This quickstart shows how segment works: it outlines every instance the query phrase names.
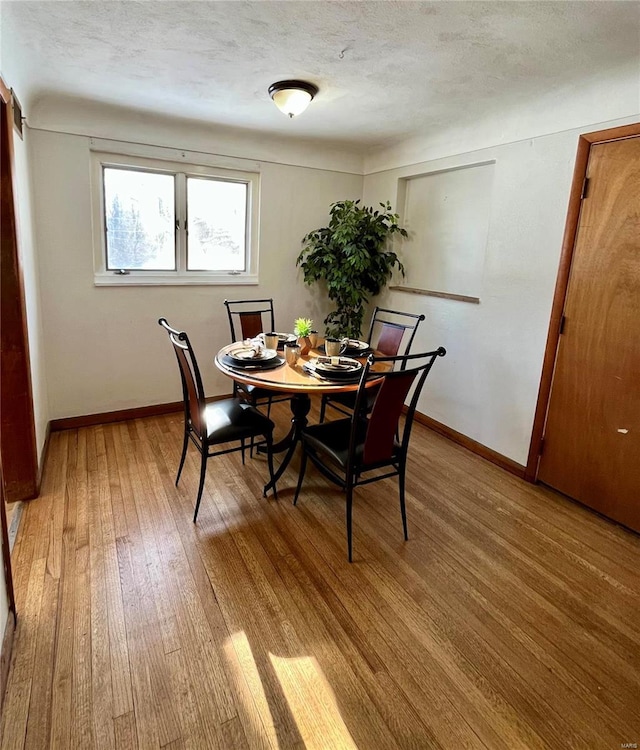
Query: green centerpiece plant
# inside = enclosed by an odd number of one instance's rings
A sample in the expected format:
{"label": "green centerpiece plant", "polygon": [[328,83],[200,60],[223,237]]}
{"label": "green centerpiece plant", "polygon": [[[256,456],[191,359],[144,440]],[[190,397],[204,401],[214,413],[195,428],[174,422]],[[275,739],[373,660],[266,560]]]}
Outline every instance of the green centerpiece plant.
{"label": "green centerpiece plant", "polygon": [[302,239],[303,248],[295,263],[301,266],[305,283],[310,285],[319,281],[325,283],[328,296],[335,306],[324,320],[327,335],[340,337],[359,338],[366,304],[384,288],[396,267],[404,275],[404,267],[390,245],[394,235],[407,236],[407,231],[398,225],[399,215],[393,212],[390,203],[380,203],[381,210],[359,205],[360,201],[345,200],[331,204],[329,225],[310,232]]}
{"label": "green centerpiece plant", "polygon": [[296,319],[294,323],[294,333],[298,338],[298,343],[301,349],[301,353],[303,356],[307,354],[312,347],[312,343],[309,337],[313,329],[313,320],[308,318],[301,317]]}
{"label": "green centerpiece plant", "polygon": [[296,336],[301,337],[308,337],[313,329],[313,320],[306,318],[301,317],[296,319],[294,323],[294,332]]}

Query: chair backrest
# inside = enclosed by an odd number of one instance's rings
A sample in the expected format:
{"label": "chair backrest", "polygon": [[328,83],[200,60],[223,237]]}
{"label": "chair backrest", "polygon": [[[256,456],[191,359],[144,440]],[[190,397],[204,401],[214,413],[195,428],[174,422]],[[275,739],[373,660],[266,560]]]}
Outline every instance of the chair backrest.
{"label": "chair backrest", "polygon": [[[406,453],[417,402],[426,379],[437,357],[443,357],[447,351],[441,347],[434,351],[395,357],[378,357],[370,355],[363,369],[355,404],[350,443],[350,463],[354,464],[357,441],[362,440],[361,425],[366,416],[366,382],[372,379],[381,379],[373,407],[368,417],[362,455],[362,463],[368,465],[387,462],[392,458],[400,417],[407,397],[413,386],[413,391],[407,410],[401,441],[402,450]],[[372,368],[377,363],[384,363],[393,369],[383,372],[373,372]]]}
{"label": "chair backrest", "polygon": [[158,322],[167,332],[178,362],[182,384],[186,423],[191,425],[200,438],[204,437],[206,426],[204,422],[205,395],[200,373],[195,355],[186,332],[177,330],[169,326],[166,318],[160,318]]}
{"label": "chair backrest", "polygon": [[275,324],[273,299],[224,300],[224,305],[226,306],[229,320],[231,337],[232,342],[249,338],[253,338],[260,333],[275,331]]}
{"label": "chair backrest", "polygon": [[367,340],[378,352],[388,357],[403,356],[409,354],[419,323],[426,318],[423,314],[415,314],[375,307]]}

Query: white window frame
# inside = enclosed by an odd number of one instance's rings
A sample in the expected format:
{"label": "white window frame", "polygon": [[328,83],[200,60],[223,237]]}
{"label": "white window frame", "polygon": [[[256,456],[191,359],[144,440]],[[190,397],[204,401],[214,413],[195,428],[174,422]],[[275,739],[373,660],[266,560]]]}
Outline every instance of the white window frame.
{"label": "white window frame", "polygon": [[[94,276],[95,286],[160,285],[217,285],[258,284],[258,247],[259,229],[260,173],[205,165],[94,151],[91,155],[91,176]],[[103,172],[105,167],[142,170],[175,175],[175,217],[178,224],[175,239],[177,270],[129,270],[125,273],[107,269],[106,226]],[[187,271],[187,217],[186,184],[187,177],[204,177],[230,182],[240,182],[247,186],[246,228],[245,235],[245,271]]]}

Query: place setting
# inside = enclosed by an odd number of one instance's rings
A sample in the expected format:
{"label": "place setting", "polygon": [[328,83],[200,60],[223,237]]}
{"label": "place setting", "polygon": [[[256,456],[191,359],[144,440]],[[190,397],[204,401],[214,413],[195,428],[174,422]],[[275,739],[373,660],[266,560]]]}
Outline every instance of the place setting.
{"label": "place setting", "polygon": [[269,348],[261,338],[238,343],[230,348],[221,358],[222,363],[231,368],[245,370],[269,370],[279,367],[284,364],[285,359],[278,354],[277,348]]}
{"label": "place setting", "polygon": [[363,366],[361,362],[353,358],[341,356],[319,356],[303,365],[302,369],[309,374],[324,380],[329,380],[337,382],[353,382],[359,380]]}

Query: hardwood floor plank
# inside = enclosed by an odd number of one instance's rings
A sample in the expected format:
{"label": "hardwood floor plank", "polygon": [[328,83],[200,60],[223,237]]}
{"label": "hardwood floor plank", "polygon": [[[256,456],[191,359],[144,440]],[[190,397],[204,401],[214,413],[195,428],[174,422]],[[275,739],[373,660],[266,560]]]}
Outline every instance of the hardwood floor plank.
{"label": "hardwood floor plank", "polygon": [[79,749],[93,746],[92,664],[91,601],[90,538],[88,483],[87,442],[91,441],[92,454],[95,454],[93,430],[82,430],[78,436],[78,447],[76,461],[76,480],[75,561],[73,642],[71,736],[70,747]]}
{"label": "hardwood floor plank", "polygon": [[25,747],[29,750],[39,750],[50,746],[50,737],[52,714],[53,674],[57,631],[60,627],[58,622],[60,581],[54,578],[46,571],[43,591],[42,604],[38,624],[38,632],[36,638],[36,651],[34,671],[32,678],[31,696],[29,709]]}
{"label": "hardwood floor plank", "polygon": [[[110,665],[110,688],[105,686],[106,700],[110,689],[112,705],[111,715],[115,718],[133,711],[132,684],[126,634],[124,607],[116,542],[118,525],[115,518],[124,517],[115,449],[111,430],[99,427],[96,432],[96,474],[90,474],[93,491],[98,493],[99,513],[95,518],[96,534],[96,554],[102,562],[102,574],[98,571],[98,585],[103,582],[108,633],[108,641],[104,636],[104,619],[99,630],[104,650],[102,658],[108,657]],[[114,503],[114,497],[119,501]]]}
{"label": "hardwood floor plank", "polygon": [[0,728],[0,747],[4,750],[21,750],[25,747],[26,732],[32,684],[31,679],[13,682],[11,691],[7,692],[3,706],[3,718]]}
{"label": "hardwood floor plank", "polygon": [[71,735],[73,704],[73,656],[74,644],[73,639],[76,596],[80,599],[81,594],[76,577],[76,508],[78,500],[78,436],[76,430],[74,435],[69,437],[65,500],[64,507],[56,511],[54,516],[63,518],[59,564],[56,556],[52,561],[52,572],[60,577],[58,626],[55,639],[50,747],[65,750],[71,747]]}
{"label": "hardwood floor plank", "polygon": [[[544,750],[557,747],[594,748],[618,746],[640,734],[640,625],[637,619],[637,591],[640,586],[640,539],[547,489],[528,485],[417,424],[414,429],[407,486],[410,541],[403,542],[396,485],[391,479],[357,490],[354,508],[354,564],[346,560],[344,496],[310,467],[298,506],[291,506],[299,457],[280,480],[279,500],[261,497],[267,471],[264,456],[225,455],[210,459],[198,524],[191,522],[200,468],[197,452],[190,449],[179,486],[174,485],[182,438],[181,414],[174,414],[55,433],[51,439],[41,498],[26,505],[12,557],[19,618],[0,732],[1,747],[214,750],[317,748]],[[273,406],[278,435],[285,433],[290,419],[286,403]]]}
{"label": "hardwood floor plank", "polygon": [[93,745],[97,748],[115,748],[114,728],[112,718],[114,713],[109,642],[109,614],[106,591],[107,574],[104,557],[103,531],[101,523],[102,487],[108,492],[108,483],[105,471],[99,473],[99,464],[97,439],[102,429],[88,429],[88,475],[87,479],[89,546],[89,597],[91,650],[89,656],[91,667],[91,700],[93,709],[91,714]]}
{"label": "hardwood floor plank", "polygon": [[137,738],[136,725],[136,719],[133,711],[128,713],[117,716],[113,720],[115,742],[117,750],[138,750],[139,747]]}
{"label": "hardwood floor plank", "polygon": [[27,582],[26,597],[24,597],[24,603],[20,610],[20,617],[17,624],[16,635],[16,643],[20,642],[21,648],[14,648],[12,671],[12,677],[19,683],[29,680],[34,672],[38,626],[42,603],[46,564],[46,559],[42,558],[33,562],[29,568],[29,575]]}

